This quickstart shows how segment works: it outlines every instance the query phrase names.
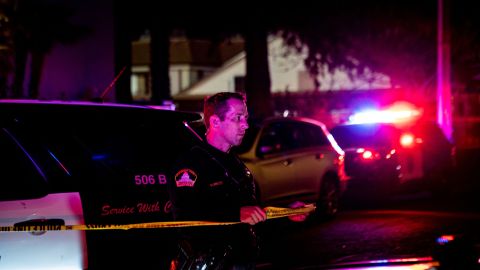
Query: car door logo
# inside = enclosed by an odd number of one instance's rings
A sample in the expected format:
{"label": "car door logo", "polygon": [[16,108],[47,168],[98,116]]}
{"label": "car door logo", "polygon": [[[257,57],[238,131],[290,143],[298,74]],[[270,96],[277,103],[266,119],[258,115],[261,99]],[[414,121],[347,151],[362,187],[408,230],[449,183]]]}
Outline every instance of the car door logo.
{"label": "car door logo", "polygon": [[197,174],[192,170],[190,169],[181,169],[175,176],[176,187],[193,187],[197,178]]}

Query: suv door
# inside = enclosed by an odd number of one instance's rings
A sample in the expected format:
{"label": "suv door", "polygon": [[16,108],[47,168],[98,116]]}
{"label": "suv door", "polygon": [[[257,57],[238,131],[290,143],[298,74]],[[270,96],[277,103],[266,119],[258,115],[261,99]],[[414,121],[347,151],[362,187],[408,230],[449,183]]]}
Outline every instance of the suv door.
{"label": "suv door", "polygon": [[261,194],[260,198],[263,203],[270,203],[281,202],[284,198],[289,196],[292,190],[291,185],[294,184],[291,180],[294,176],[294,169],[292,165],[292,159],[289,153],[292,149],[290,142],[288,129],[283,122],[274,122],[266,125],[261,131],[259,141],[256,147],[256,153],[260,158],[253,164],[247,163],[255,176],[259,186]]}
{"label": "suv door", "polygon": [[292,135],[292,139],[295,143],[295,153],[291,155],[294,162],[294,172],[295,174],[294,183],[298,198],[307,201],[316,201],[320,190],[321,180],[324,175],[329,169],[336,173],[334,169],[334,162],[336,155],[321,127],[309,123],[299,122],[291,122],[290,127]]}

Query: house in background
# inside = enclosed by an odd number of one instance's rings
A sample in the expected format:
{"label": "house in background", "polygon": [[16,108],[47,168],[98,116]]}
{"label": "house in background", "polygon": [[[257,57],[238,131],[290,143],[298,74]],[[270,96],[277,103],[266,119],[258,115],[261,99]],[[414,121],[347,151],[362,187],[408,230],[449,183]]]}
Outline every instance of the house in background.
{"label": "house in background", "polygon": [[[304,66],[304,60],[306,56],[306,52],[300,53],[286,46],[281,38],[276,36],[270,36],[268,44],[270,77],[271,77],[271,89],[272,93],[286,92],[303,92],[314,91],[315,85],[313,79]],[[188,98],[190,96],[202,96],[214,93],[221,90],[228,91],[243,91],[243,79],[246,73],[246,61],[245,52],[242,51],[218,68],[214,73],[174,96],[174,99]],[[359,89],[368,89],[389,88],[391,87],[387,76],[379,76],[377,80],[373,82],[368,82],[359,78],[353,81],[348,77],[346,73],[338,71],[332,72],[327,71],[326,75],[318,77],[320,84],[320,91]]]}
{"label": "house in background", "polygon": [[[226,41],[216,44],[208,40],[188,39],[184,36],[180,35],[173,35],[170,40],[170,68],[169,72],[170,80],[170,89],[172,97],[177,95],[190,88],[191,86],[214,73],[220,67],[226,62],[236,55],[243,51],[244,43],[241,38],[232,38]],[[150,38],[148,33],[132,43],[132,66],[131,89],[134,101],[148,101],[151,97],[150,70]]]}
{"label": "house in background", "polygon": [[[236,37],[218,44],[214,44],[209,41],[188,39],[183,36],[173,36],[170,43],[170,74],[171,94],[174,101],[180,109],[191,110],[199,110],[203,98],[219,91],[244,91],[244,85],[246,70],[246,60],[244,48],[244,40],[240,37]],[[306,51],[300,53],[285,45],[280,37],[272,35],[268,39],[269,61],[272,93],[302,93],[314,91],[315,87],[314,81],[304,66],[304,59],[306,55]],[[149,36],[147,35],[133,43],[131,89],[134,100],[141,101],[149,100],[151,96],[149,73]],[[372,83],[360,78],[353,81],[343,72],[330,72],[326,71],[324,76],[318,78],[321,86],[318,90],[323,91],[357,89],[367,89],[390,88],[388,77],[380,75],[377,80]]]}

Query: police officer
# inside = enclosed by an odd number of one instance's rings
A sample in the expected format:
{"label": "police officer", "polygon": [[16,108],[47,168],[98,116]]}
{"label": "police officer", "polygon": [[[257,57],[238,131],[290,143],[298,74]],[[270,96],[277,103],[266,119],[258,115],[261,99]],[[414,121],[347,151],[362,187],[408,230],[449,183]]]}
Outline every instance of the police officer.
{"label": "police officer", "polygon": [[[206,129],[206,144],[193,147],[181,156],[174,169],[169,186],[173,213],[176,220],[196,221],[201,220],[211,221],[240,222],[233,225],[210,226],[182,228],[179,245],[180,249],[179,256],[172,262],[171,269],[255,269],[255,260],[258,253],[258,242],[253,225],[266,220],[266,212],[259,207],[255,195],[255,188],[252,175],[243,163],[234,154],[230,153],[231,148],[240,144],[248,127],[248,113],[244,96],[238,93],[222,92],[205,99],[204,106],[204,118]],[[304,221],[307,215],[297,215],[289,218],[293,221]],[[302,202],[296,202],[291,207],[299,207],[304,206]]]}
{"label": "police officer", "polygon": [[248,114],[245,102],[244,96],[238,93],[222,92],[206,98],[204,105],[204,119],[206,127],[206,145],[195,146],[181,156],[174,169],[169,189],[173,207],[174,219],[179,220],[238,221],[242,222],[234,225],[214,226],[205,226],[186,228],[181,228],[180,253],[178,258],[172,262],[172,269],[254,269],[258,248],[255,232],[253,225],[266,220],[265,211],[259,207],[255,195],[255,188],[251,173],[237,157],[229,152],[232,147],[240,144],[248,127]]}

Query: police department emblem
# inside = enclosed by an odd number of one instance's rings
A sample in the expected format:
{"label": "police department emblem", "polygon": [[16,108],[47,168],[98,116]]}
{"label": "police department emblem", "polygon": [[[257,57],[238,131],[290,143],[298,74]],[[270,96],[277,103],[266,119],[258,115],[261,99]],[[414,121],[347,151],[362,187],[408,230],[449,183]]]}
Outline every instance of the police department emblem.
{"label": "police department emblem", "polygon": [[197,178],[197,175],[193,170],[189,169],[183,169],[176,173],[175,178],[176,186],[179,187],[193,187]]}

